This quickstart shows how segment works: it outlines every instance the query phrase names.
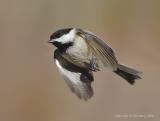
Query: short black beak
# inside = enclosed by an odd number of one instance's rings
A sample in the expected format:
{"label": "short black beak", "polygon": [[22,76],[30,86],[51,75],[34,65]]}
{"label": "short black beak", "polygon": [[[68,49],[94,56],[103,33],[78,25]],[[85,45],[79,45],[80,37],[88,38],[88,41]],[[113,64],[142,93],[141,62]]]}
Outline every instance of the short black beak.
{"label": "short black beak", "polygon": [[52,39],[47,42],[49,43],[53,43],[55,41]]}

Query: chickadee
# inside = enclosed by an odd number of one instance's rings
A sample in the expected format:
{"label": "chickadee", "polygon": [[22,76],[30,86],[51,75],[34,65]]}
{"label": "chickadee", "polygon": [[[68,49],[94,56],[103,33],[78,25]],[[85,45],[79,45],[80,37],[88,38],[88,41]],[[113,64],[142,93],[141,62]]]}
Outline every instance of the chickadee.
{"label": "chickadee", "polygon": [[88,31],[77,28],[64,28],[66,29],[61,29],[53,33],[50,37],[49,43],[51,43],[55,46],[57,47],[57,48],[54,53],[54,58],[56,66],[57,66],[60,73],[66,81],[72,92],[73,92],[81,99],[87,100],[93,96],[93,91],[91,85],[94,79],[93,74],[93,72],[99,71],[104,67],[109,67],[111,71],[112,71],[123,78],[128,82],[133,85],[136,79],[140,79],[142,78],[138,75],[142,73],[141,72],[131,68],[125,66],[119,63],[116,57],[114,52],[111,47],[110,47],[102,40],[94,34]]}

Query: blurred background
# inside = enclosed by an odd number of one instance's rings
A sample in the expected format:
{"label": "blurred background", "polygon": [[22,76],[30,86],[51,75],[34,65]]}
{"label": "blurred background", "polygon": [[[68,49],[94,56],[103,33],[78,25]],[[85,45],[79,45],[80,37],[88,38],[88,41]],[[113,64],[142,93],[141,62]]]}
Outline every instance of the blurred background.
{"label": "blurred background", "polygon": [[[9,0],[1,0],[0,3],[0,83],[0,121],[156,121],[160,120],[160,109],[159,105],[160,99],[160,58],[159,54],[160,50],[160,0],[67,0]],[[91,100],[85,101],[79,99],[70,91],[65,82],[59,74],[53,60],[53,46],[47,43],[51,34],[58,29],[66,27],[77,27],[89,30],[95,33],[111,45],[115,50],[120,62],[142,71],[143,71],[142,79],[137,81],[137,83],[133,86],[129,85],[127,82],[106,69],[103,71],[95,74],[95,80],[92,85],[95,93]],[[143,115],[146,117],[134,117],[130,118],[124,117],[118,117],[118,115]]]}

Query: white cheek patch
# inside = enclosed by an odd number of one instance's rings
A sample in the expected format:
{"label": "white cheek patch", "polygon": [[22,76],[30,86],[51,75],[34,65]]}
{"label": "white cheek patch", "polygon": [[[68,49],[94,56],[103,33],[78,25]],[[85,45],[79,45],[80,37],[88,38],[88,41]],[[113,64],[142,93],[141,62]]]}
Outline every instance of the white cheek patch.
{"label": "white cheek patch", "polygon": [[65,34],[59,38],[53,40],[59,42],[63,44],[67,43],[68,42],[73,42],[73,40],[75,36],[75,29],[71,30],[68,34]]}

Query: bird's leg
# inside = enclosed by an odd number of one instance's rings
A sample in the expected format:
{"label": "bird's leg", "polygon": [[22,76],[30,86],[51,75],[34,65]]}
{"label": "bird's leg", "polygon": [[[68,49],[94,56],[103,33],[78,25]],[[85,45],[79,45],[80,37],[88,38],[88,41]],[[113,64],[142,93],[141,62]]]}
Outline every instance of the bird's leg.
{"label": "bird's leg", "polygon": [[99,71],[98,65],[96,59],[97,58],[92,58],[89,65],[89,69],[92,71]]}

